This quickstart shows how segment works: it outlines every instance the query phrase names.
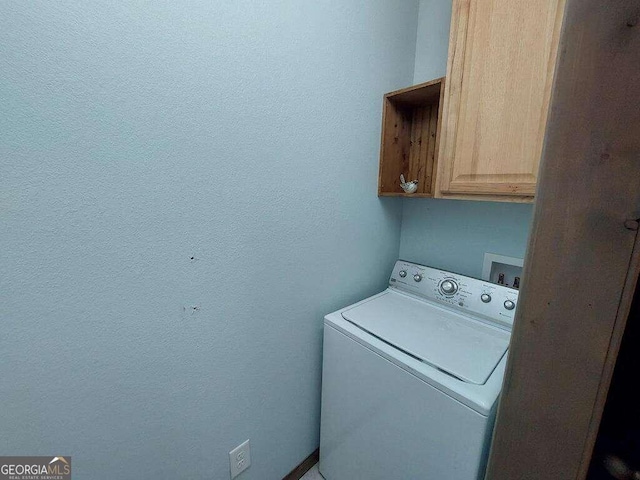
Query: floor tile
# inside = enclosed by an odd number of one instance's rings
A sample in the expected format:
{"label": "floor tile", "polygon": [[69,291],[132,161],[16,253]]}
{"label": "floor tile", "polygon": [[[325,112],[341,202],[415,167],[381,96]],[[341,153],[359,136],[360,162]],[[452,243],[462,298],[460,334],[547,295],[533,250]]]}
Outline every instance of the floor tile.
{"label": "floor tile", "polygon": [[318,468],[318,464],[316,464],[300,479],[303,480],[324,480],[324,478],[319,472]]}

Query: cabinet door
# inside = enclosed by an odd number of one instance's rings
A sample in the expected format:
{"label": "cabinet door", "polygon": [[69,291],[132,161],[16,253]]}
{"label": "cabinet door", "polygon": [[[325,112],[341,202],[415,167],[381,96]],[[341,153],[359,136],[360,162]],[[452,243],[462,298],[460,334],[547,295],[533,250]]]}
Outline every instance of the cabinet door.
{"label": "cabinet door", "polygon": [[535,192],[560,29],[564,7],[564,0],[454,0],[443,116],[443,126],[439,155],[439,196],[470,198],[480,195],[494,199],[515,200],[533,196]]}

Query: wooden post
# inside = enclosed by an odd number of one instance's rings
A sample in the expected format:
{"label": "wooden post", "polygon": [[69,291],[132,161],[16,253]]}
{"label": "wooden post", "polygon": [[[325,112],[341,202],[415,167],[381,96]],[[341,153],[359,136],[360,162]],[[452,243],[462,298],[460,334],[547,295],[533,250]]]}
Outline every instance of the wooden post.
{"label": "wooden post", "polygon": [[585,476],[640,266],[637,231],[628,228],[628,220],[640,217],[640,0],[567,0],[538,186],[532,231],[525,263],[524,284],[521,293],[487,475],[488,480],[551,479],[581,479]]}

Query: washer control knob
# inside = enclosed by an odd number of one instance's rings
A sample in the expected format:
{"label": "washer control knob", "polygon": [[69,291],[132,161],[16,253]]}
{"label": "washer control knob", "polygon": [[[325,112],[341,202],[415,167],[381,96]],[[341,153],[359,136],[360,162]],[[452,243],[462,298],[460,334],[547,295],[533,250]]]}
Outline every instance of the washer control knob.
{"label": "washer control knob", "polygon": [[450,280],[446,280],[441,283],[440,287],[441,291],[445,294],[453,294],[458,290],[458,286],[454,281]]}
{"label": "washer control knob", "polygon": [[505,309],[509,310],[513,310],[515,308],[515,304],[514,302],[510,300],[506,300],[504,303],[504,305]]}
{"label": "washer control knob", "polygon": [[491,298],[492,299],[490,295],[485,293],[481,295],[481,300],[483,303],[487,303],[491,302]]}
{"label": "washer control knob", "polygon": [[422,275],[418,274],[415,274],[413,277],[414,281],[416,282],[420,282],[422,279]]}
{"label": "washer control knob", "polygon": [[406,277],[407,273],[406,270],[402,270],[400,271],[399,272],[399,276],[403,278]]}

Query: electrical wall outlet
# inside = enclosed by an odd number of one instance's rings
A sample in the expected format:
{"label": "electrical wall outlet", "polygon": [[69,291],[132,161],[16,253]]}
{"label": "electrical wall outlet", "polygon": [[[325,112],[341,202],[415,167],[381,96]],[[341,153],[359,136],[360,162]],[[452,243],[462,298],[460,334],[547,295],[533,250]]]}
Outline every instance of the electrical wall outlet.
{"label": "electrical wall outlet", "polygon": [[250,440],[247,440],[235,448],[229,453],[230,459],[230,465],[231,477],[232,479],[239,475],[243,471],[250,467],[251,463],[250,452]]}

